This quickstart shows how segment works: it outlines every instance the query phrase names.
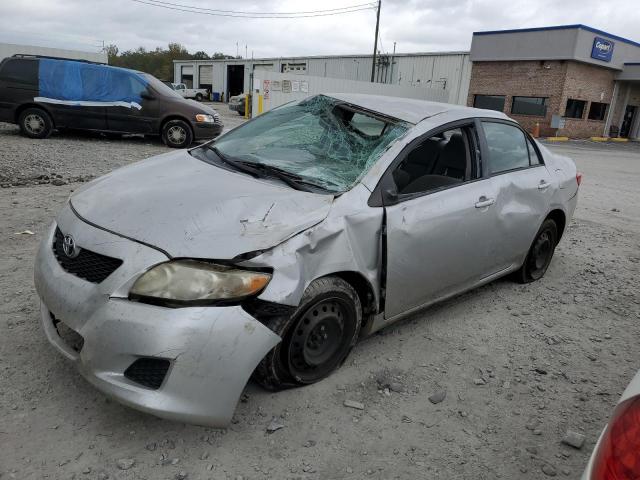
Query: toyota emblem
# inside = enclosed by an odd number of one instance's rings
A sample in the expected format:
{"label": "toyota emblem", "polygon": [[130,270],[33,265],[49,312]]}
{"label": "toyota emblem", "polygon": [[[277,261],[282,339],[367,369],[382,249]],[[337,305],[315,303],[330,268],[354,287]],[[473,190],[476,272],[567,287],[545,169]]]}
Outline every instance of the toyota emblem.
{"label": "toyota emblem", "polygon": [[66,256],[70,258],[76,258],[79,254],[81,250],[77,247],[73,238],[71,235],[65,235],[63,241],[63,250]]}

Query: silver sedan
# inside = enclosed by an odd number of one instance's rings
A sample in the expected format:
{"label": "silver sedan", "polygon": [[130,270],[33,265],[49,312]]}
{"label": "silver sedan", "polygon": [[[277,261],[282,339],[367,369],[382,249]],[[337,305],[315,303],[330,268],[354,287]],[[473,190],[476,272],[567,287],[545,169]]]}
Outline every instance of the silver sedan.
{"label": "silver sedan", "polygon": [[41,321],[48,339],[97,388],[127,405],[166,418],[219,427],[230,421],[239,397],[250,376],[270,390],[305,385],[321,380],[342,364],[360,336],[368,335],[416,310],[509,274],[524,284],[542,278],[576,206],[580,177],[572,160],[553,154],[502,113],[414,100],[350,94],[319,95],[272,110],[204,145],[147,159],[97,179],[75,192],[54,222],[38,250],[34,279],[41,302]]}

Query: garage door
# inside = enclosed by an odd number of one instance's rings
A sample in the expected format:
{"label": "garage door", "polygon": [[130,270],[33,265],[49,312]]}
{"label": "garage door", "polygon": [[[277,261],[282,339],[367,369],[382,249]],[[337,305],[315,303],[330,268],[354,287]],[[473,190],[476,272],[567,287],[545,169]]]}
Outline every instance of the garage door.
{"label": "garage door", "polygon": [[202,85],[209,85],[209,86],[213,84],[213,65],[201,65],[199,68],[199,83]]}
{"label": "garage door", "polygon": [[181,71],[182,75],[193,75],[193,66],[182,66]]}

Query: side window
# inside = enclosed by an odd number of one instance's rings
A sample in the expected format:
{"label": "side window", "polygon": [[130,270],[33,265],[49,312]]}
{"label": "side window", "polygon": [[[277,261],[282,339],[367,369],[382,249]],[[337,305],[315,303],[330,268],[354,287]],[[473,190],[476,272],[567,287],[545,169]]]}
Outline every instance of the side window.
{"label": "side window", "polygon": [[491,174],[498,174],[502,172],[529,166],[529,152],[524,133],[517,127],[501,123],[487,122],[483,122],[483,127],[489,152],[489,170]]}
{"label": "side window", "polygon": [[465,182],[475,177],[472,160],[472,152],[476,150],[470,147],[471,127],[466,127],[447,130],[425,139],[411,150],[392,174],[399,194],[425,193]]}
{"label": "side window", "polygon": [[536,150],[530,138],[528,136],[527,138],[527,145],[529,153],[529,164],[532,166],[541,165],[542,163]]}
{"label": "side window", "polygon": [[31,87],[36,87],[38,84],[38,71],[39,61],[32,59],[10,59],[4,63],[0,72],[0,79],[10,82],[22,84]]}
{"label": "side window", "polygon": [[146,86],[135,74],[130,74],[129,76],[130,92],[133,97],[140,97],[142,93],[146,90]]}

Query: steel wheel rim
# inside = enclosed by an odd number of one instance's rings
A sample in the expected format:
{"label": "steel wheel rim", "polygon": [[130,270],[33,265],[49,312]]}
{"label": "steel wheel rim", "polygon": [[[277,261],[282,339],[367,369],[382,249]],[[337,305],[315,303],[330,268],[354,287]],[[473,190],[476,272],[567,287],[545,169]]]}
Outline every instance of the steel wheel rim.
{"label": "steel wheel rim", "polygon": [[185,140],[187,135],[185,129],[179,126],[173,126],[167,131],[167,136],[172,143],[177,144],[183,143]]}
{"label": "steel wheel rim", "polygon": [[296,324],[292,333],[287,358],[291,374],[300,382],[309,383],[323,377],[335,368],[348,351],[349,331],[349,326],[346,321],[350,308],[344,300],[336,297],[321,300],[307,309]]}
{"label": "steel wheel rim", "polygon": [[44,131],[45,127],[45,122],[41,115],[35,114],[30,114],[25,117],[24,124],[26,130],[33,135],[39,135]]}
{"label": "steel wheel rim", "polygon": [[530,271],[532,278],[537,279],[543,275],[550,261],[553,250],[553,242],[551,234],[548,230],[545,230],[537,237],[531,250]]}

